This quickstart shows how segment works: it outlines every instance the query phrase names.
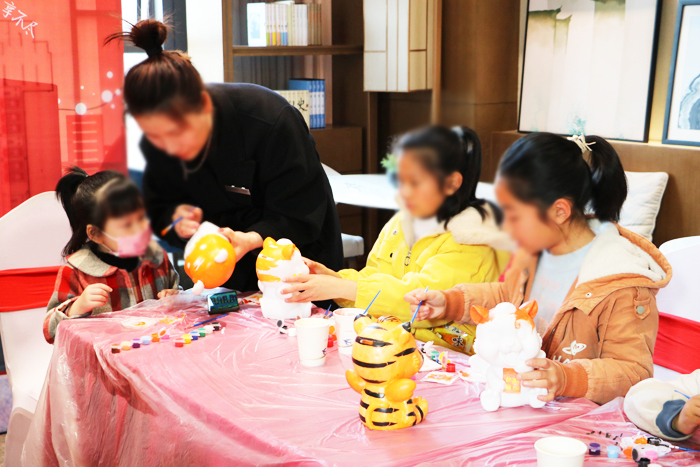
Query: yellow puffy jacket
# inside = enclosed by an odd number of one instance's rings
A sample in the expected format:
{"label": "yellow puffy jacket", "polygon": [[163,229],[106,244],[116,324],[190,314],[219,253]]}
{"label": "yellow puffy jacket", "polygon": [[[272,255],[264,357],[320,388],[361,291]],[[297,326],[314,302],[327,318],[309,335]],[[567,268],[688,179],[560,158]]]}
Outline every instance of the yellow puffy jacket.
{"label": "yellow puffy jacket", "polygon": [[[467,208],[449,221],[446,228],[443,222],[432,232],[415,241],[413,237],[413,220],[408,210],[401,210],[383,228],[369,255],[366,267],[359,271],[348,269],[338,271],[342,277],[359,283],[355,301],[335,300],[341,307],[366,308],[380,289],[381,291],[369,312],[374,316],[394,315],[403,321],[411,320],[410,306],[403,300],[404,295],[412,290],[429,286],[431,290],[446,290],[460,283],[497,282],[508,263],[513,246],[510,238],[497,227],[490,206],[485,204],[487,215],[485,221],[474,207]],[[450,347],[470,354],[474,335],[474,326],[458,325],[443,319],[414,322],[413,331],[416,337],[424,341],[432,340],[437,344]]]}

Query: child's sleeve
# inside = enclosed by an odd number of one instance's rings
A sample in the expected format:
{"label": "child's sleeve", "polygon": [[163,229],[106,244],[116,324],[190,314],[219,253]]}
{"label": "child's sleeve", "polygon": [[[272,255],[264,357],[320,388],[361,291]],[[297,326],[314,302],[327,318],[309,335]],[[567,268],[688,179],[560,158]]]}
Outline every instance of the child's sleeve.
{"label": "child's sleeve", "polygon": [[[607,320],[603,317],[605,310],[601,315],[597,329],[599,339],[600,357],[593,359],[576,359],[566,364],[558,363],[563,367],[566,377],[566,383],[562,395],[570,397],[584,397],[599,404],[604,404],[617,397],[624,396],[634,384],[653,376],[653,350],[658,328],[658,313],[654,298],[648,295],[648,289],[642,289],[645,296],[623,295],[609,298],[611,309]],[[640,315],[635,305],[642,297],[647,299],[648,313]]]}
{"label": "child's sleeve", "polygon": [[490,309],[503,302],[509,301],[507,291],[507,287],[505,282],[492,282],[488,283],[465,283],[459,284],[452,288],[444,291],[446,301],[445,310],[445,318],[455,322],[472,325],[476,325],[470,317],[470,308],[474,305],[481,306]]}
{"label": "child's sleeve", "polygon": [[[384,242],[388,223],[382,230],[378,238],[368,256],[367,262],[365,267],[359,271],[352,269],[344,269],[338,272],[342,278],[358,282],[362,279],[366,278],[378,272],[378,254],[380,245]],[[335,300],[338,305],[345,308],[351,308],[356,307],[357,297],[355,301],[351,300],[337,299]]]}
{"label": "child's sleeve", "polygon": [[64,265],[59,270],[53,293],[47,307],[47,313],[44,320],[43,327],[44,336],[48,343],[53,344],[57,327],[60,322],[64,319],[69,319],[67,314],[74,301],[81,295],[83,288],[75,273],[75,271],[70,265]]}
{"label": "child's sleeve", "polygon": [[[463,246],[450,241],[440,248],[434,256],[427,260],[420,270],[408,273],[398,278],[390,274],[376,273],[366,275],[357,280],[357,297],[354,305],[360,308],[367,307],[378,291],[382,291],[372,306],[371,314],[375,316],[392,315],[404,321],[411,320],[410,305],[402,299],[410,291],[428,286],[433,290],[439,290],[447,288],[454,284],[464,282],[481,282],[489,278],[498,276],[498,265],[483,250],[489,247],[479,246]],[[445,320],[430,320],[416,323],[416,327],[432,327],[444,324]]]}
{"label": "child's sleeve", "polygon": [[675,441],[687,440],[690,436],[676,431],[673,427],[673,420],[679,415],[687,400],[684,396],[693,397],[700,394],[700,369],[691,374],[680,376],[677,380],[666,382],[655,379],[647,379],[633,386],[626,395],[624,403],[624,409],[628,418],[641,429],[659,437]]}

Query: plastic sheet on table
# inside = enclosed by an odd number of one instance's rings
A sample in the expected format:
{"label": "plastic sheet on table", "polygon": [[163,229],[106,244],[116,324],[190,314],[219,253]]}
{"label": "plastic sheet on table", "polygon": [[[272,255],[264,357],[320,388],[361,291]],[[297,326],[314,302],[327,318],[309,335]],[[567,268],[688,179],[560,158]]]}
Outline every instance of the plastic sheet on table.
{"label": "plastic sheet on table", "polygon": [[[586,414],[530,432],[517,434],[476,448],[461,449],[460,451],[437,457],[427,462],[418,464],[422,467],[434,466],[447,467],[504,467],[508,466],[533,467],[537,465],[534,443],[541,438],[551,436],[563,436],[575,438],[587,444],[598,443],[602,446],[602,456],[586,455],[584,466],[594,465],[637,466],[636,462],[625,458],[613,459],[607,458],[604,450],[622,437],[635,436],[644,432],[640,430],[624,416],[623,405],[624,398],[620,397]],[[657,462],[665,467],[700,466],[700,453],[675,450],[669,454],[660,458]],[[672,444],[695,449],[700,449],[700,432],[685,443],[672,443]],[[610,434],[609,439],[605,434]],[[617,440],[612,440],[617,436]]]}
{"label": "plastic sheet on table", "polygon": [[[134,308],[86,319],[65,320],[60,324],[48,376],[24,449],[23,460],[25,466],[89,465],[112,466],[158,465],[244,466],[249,465],[360,466],[391,466],[410,465],[463,456],[483,445],[520,433],[526,433],[582,415],[598,407],[587,399],[560,399],[540,410],[524,407],[484,413],[478,398],[479,385],[461,380],[449,386],[417,381],[416,395],[428,399],[429,412],[425,421],[415,427],[394,431],[370,431],[361,424],[358,413],[360,396],[347,385],[344,372],[353,365],[351,358],[329,348],[325,366],[310,369],[299,365],[296,338],[280,333],[275,323],[263,318],[258,307],[248,305],[220,320],[225,328],[179,349],[172,339],[115,354],[111,353],[111,344],[150,334],[124,329],[120,320],[127,317],[185,318],[163,325],[172,336],[182,335],[194,323],[208,317],[203,298],[181,295],[162,300],[145,302]],[[468,359],[452,354],[459,370]]]}

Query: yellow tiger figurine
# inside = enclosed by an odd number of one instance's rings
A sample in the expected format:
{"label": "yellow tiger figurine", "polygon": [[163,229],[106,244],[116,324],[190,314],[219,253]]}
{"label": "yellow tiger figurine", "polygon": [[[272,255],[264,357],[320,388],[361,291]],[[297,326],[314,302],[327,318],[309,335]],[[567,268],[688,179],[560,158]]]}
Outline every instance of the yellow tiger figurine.
{"label": "yellow tiger figurine", "polygon": [[362,423],[370,429],[379,430],[393,430],[409,427],[421,422],[428,413],[428,402],[420,397],[412,398],[416,383],[410,379],[422,366],[423,358],[411,333],[407,332],[398,318],[392,316],[380,317],[375,324],[367,315],[358,315],[355,321],[354,328],[358,335],[353,345],[352,356],[354,368],[346,371],[346,378],[349,384],[354,390],[362,395],[359,412]]}

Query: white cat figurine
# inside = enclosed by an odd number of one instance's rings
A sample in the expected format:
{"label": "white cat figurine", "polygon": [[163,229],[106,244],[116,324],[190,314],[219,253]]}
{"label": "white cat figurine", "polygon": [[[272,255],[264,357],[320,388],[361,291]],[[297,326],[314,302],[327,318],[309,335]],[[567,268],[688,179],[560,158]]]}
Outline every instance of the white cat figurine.
{"label": "white cat figurine", "polygon": [[294,319],[298,317],[305,318],[311,315],[312,303],[288,303],[284,300],[293,294],[281,294],[281,290],[291,285],[282,281],[286,278],[309,273],[309,269],[304,262],[298,249],[289,239],[281,239],[277,242],[273,239],[268,237],[264,241],[262,250],[256,262],[256,269],[259,280],[258,284],[263,296],[260,300],[263,316],[269,319],[279,320]]}
{"label": "white cat figurine", "polygon": [[475,355],[470,358],[470,364],[474,373],[485,376],[486,387],[479,398],[485,411],[495,411],[500,407],[516,407],[528,405],[534,408],[542,408],[546,403],[539,400],[538,396],[547,394],[547,389],[523,387],[515,375],[534,370],[524,363],[532,358],[545,358],[545,353],[541,350],[542,338],[537,332],[533,319],[537,312],[537,304],[533,300],[518,308],[510,303],[501,303],[491,310],[478,306],[471,306],[470,313],[472,319],[477,323],[474,347]]}

